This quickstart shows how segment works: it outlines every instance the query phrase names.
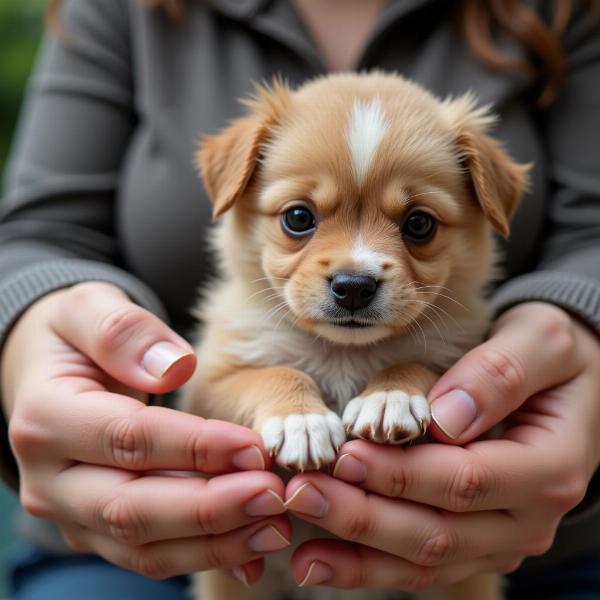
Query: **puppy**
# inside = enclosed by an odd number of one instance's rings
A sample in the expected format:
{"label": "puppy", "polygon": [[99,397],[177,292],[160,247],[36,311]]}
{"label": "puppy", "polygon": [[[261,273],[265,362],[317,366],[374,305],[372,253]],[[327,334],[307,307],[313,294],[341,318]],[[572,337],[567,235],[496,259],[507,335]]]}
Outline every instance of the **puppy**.
{"label": "puppy", "polygon": [[[206,291],[196,313],[204,324],[197,349],[199,368],[181,396],[181,409],[206,417],[235,422],[261,432],[265,446],[280,466],[295,470],[316,469],[331,464],[347,436],[391,444],[405,443],[423,435],[431,421],[427,393],[443,371],[482,340],[490,321],[482,292],[494,272],[493,228],[505,237],[526,182],[526,166],[516,164],[485,131],[494,119],[485,109],[477,108],[471,95],[440,101],[417,85],[398,76],[375,72],[370,74],[339,74],[317,79],[293,91],[280,81],[259,89],[247,103],[251,113],[236,120],[219,135],[205,138],[196,159],[217,218],[224,215],[212,239],[221,264],[222,278]],[[308,598],[399,598],[403,593],[298,588],[285,573],[285,562],[265,574],[258,589],[247,589],[215,572],[202,575],[201,600]],[[499,596],[495,578],[477,578],[441,596],[488,600]]]}

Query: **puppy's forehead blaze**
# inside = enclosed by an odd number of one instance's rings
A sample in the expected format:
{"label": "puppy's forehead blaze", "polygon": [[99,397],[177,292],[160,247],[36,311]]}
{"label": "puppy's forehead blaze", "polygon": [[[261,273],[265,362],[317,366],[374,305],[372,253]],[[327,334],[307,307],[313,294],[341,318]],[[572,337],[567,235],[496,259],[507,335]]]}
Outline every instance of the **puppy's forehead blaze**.
{"label": "puppy's forehead blaze", "polygon": [[369,101],[359,99],[355,100],[352,108],[346,133],[346,137],[352,162],[353,170],[357,185],[361,187],[373,162],[374,158],[381,143],[389,128],[380,100],[377,96]]}

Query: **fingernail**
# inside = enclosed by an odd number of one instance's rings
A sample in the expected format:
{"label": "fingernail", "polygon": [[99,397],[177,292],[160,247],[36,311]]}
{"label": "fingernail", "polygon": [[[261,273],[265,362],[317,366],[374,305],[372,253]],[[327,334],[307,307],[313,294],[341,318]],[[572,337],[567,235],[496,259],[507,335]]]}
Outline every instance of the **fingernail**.
{"label": "fingernail", "polygon": [[237,468],[243,470],[265,470],[265,463],[263,455],[259,448],[256,446],[251,446],[236,452],[232,457],[232,464]]}
{"label": "fingernail", "polygon": [[248,540],[248,546],[252,551],[261,553],[266,552],[270,552],[282,549],[290,545],[291,542],[280,533],[273,525],[270,525],[261,529],[252,535]]}
{"label": "fingernail", "polygon": [[455,439],[465,432],[473,422],[477,415],[477,407],[475,402],[471,396],[463,390],[457,389],[450,392],[442,396],[434,401],[431,406],[431,411],[433,420],[444,433],[450,438]]}
{"label": "fingernail", "polygon": [[328,508],[328,503],[326,499],[317,488],[307,481],[285,502],[285,507],[294,511],[318,518],[322,518],[326,515]]}
{"label": "fingernail", "polygon": [[243,568],[238,566],[239,567],[234,567],[231,571],[232,575],[239,581],[245,585],[243,586],[249,587],[249,585],[246,574]]}
{"label": "fingernail", "polygon": [[266,491],[256,496],[247,503],[245,507],[246,513],[251,516],[267,516],[284,513],[286,509],[282,498],[274,491],[268,488]]}
{"label": "fingernail", "polygon": [[141,361],[142,368],[151,375],[156,378],[160,378],[164,376],[174,364],[183,358],[191,355],[190,351],[182,348],[170,342],[163,341],[155,344],[146,351]]}
{"label": "fingernail", "polygon": [[341,455],[335,465],[333,472],[333,477],[352,483],[360,483],[365,481],[367,477],[367,466],[362,462],[357,459],[350,454],[348,453]]}
{"label": "fingernail", "polygon": [[305,577],[299,585],[299,587],[318,585],[327,581],[330,580],[333,574],[331,568],[327,565],[319,561],[313,561],[310,565]]}

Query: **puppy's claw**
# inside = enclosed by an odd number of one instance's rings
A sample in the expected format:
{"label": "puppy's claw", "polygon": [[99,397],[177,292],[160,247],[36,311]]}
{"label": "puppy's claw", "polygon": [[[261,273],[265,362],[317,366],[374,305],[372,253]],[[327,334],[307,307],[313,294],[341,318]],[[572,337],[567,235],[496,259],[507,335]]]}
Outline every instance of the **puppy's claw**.
{"label": "puppy's claw", "polygon": [[345,441],[346,437],[341,421],[335,413],[329,411],[325,414],[295,414],[284,417],[273,417],[265,421],[261,430],[266,448],[273,451],[277,464],[287,469],[292,469],[301,472],[308,469],[318,469],[334,461],[337,451]]}
{"label": "puppy's claw", "polygon": [[423,395],[412,395],[399,390],[374,392],[364,397],[356,397],[348,404],[344,412],[343,421],[347,432],[351,435],[379,443],[385,443],[398,444],[405,443],[424,434],[430,421],[429,405]]}

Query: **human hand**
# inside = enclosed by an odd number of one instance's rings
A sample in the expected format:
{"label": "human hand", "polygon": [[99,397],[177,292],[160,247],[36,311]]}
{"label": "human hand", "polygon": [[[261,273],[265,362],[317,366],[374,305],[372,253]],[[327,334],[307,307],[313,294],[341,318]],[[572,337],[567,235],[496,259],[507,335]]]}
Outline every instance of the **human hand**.
{"label": "human hand", "polygon": [[[233,424],[204,419],[162,407],[146,406],[147,396],[176,389],[188,379],[196,366],[192,347],[149,312],[131,302],[117,287],[102,283],[85,283],[44,296],[25,312],[9,335],[2,357],[2,396],[9,423],[9,437],[19,466],[21,503],[29,513],[56,521],[69,545],[79,551],[97,553],[111,562],[155,579],[201,570],[245,564],[243,576],[250,582],[260,577],[263,556],[267,551],[280,549],[292,534],[281,499],[285,488],[279,478],[265,470],[270,464],[258,434]],[[220,474],[212,478],[174,476],[173,471]]]}
{"label": "human hand", "polygon": [[[504,573],[516,569],[525,557],[548,551],[562,516],[580,502],[600,460],[600,441],[597,435],[600,413],[600,344],[595,336],[559,309],[537,302],[512,308],[497,321],[489,341],[470,352],[442,377],[429,396],[436,399],[452,388],[466,390],[476,405],[465,432],[452,440],[434,428],[433,434],[453,442],[467,442],[510,412],[499,439],[474,441],[461,446],[425,444],[404,448],[371,444],[358,439],[343,446],[332,478],[322,473],[299,474],[289,482],[286,492],[289,507],[296,515],[337,535],[342,540],[312,540],[302,545],[291,558],[294,579],[307,585],[322,584],[340,588],[387,587],[411,591],[437,584],[451,583],[484,572]],[[451,431],[455,422],[443,425]]]}

